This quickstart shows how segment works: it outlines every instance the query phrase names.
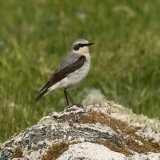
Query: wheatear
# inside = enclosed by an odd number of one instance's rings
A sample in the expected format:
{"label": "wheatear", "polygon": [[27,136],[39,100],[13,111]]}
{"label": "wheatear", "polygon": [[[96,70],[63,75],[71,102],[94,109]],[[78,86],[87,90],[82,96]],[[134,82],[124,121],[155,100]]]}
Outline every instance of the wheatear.
{"label": "wheatear", "polygon": [[70,101],[71,102],[73,106],[73,102],[67,91],[67,89],[72,88],[76,86],[87,76],[90,66],[90,59],[89,46],[95,44],[93,43],[89,43],[87,40],[83,39],[77,39],[72,45],[71,49],[69,53],[64,59],[57,70],[52,74],[50,79],[44,86],[40,91],[40,93],[36,99],[36,101],[38,101],[43,97],[53,90],[57,89],[58,88],[62,88],[64,89],[64,93],[67,103],[68,107],[70,105]]}

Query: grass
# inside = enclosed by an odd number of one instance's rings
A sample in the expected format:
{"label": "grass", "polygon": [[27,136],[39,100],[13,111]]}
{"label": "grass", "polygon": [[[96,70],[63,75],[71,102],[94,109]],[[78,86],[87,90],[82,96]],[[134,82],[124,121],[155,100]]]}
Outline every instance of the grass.
{"label": "grass", "polygon": [[160,118],[160,65],[159,61],[160,57],[160,34],[159,30],[160,22],[159,0],[152,1],[148,0],[135,1],[120,0],[122,1],[111,0],[100,2],[97,0],[81,0],[73,1],[69,0],[63,1],[56,0],[52,1],[46,0],[29,0],[25,1],[17,0],[11,0],[9,1],[1,0],[0,11],[0,22],[1,26],[0,33],[0,141],[4,141],[11,136],[29,126],[34,124],[43,116],[54,110],[58,111],[62,110],[66,106],[62,90],[58,90],[49,95],[36,106],[34,99],[40,88],[47,80],[49,76],[59,63],[68,50],[72,42],[79,37],[83,37],[96,43],[91,49],[92,59],[92,68],[87,78],[80,87],[70,91],[75,101],[80,103],[84,97],[91,88],[96,88],[101,90],[107,98],[115,101],[128,107],[131,107],[135,113],[140,114],[142,113],[150,117]]}

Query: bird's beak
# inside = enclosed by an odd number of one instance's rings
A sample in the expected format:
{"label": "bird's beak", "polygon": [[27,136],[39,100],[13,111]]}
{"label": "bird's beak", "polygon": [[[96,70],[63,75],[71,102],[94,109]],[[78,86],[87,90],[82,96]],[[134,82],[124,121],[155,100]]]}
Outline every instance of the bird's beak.
{"label": "bird's beak", "polygon": [[89,46],[95,44],[93,43],[88,43],[85,45]]}

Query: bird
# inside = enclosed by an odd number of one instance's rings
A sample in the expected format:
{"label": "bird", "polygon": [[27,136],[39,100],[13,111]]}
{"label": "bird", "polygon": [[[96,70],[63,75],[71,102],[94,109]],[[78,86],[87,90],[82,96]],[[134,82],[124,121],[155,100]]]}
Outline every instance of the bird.
{"label": "bird", "polygon": [[81,81],[85,79],[88,73],[90,68],[90,64],[91,58],[89,51],[89,46],[93,45],[94,43],[87,41],[89,40],[81,39],[77,39],[71,46],[71,48],[69,52],[64,58],[57,69],[53,72],[48,82],[40,89],[40,93],[39,94],[36,98],[36,103],[49,93],[54,90],[59,88],[63,89],[67,105],[67,106],[74,105],[74,103],[71,97],[68,92],[68,88],[69,89],[73,88],[79,85]]}

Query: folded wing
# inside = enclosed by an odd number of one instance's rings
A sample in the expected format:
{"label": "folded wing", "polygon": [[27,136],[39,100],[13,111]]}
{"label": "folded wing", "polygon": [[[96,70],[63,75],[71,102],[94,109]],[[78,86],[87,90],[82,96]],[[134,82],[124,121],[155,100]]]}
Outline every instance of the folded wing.
{"label": "folded wing", "polygon": [[44,85],[40,91],[40,95],[36,98],[36,101],[40,100],[45,94],[47,94],[49,88],[66,77],[68,75],[72,73],[82,67],[86,60],[86,57],[82,55],[82,56],[75,57],[73,56],[69,58],[66,58],[61,65],[60,68],[55,71],[52,75],[49,81]]}

